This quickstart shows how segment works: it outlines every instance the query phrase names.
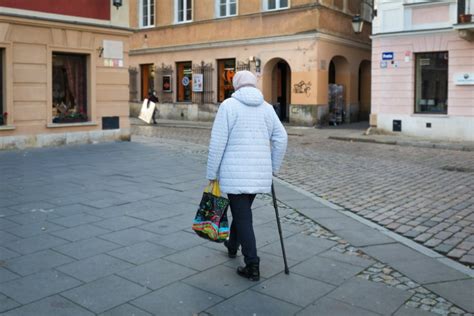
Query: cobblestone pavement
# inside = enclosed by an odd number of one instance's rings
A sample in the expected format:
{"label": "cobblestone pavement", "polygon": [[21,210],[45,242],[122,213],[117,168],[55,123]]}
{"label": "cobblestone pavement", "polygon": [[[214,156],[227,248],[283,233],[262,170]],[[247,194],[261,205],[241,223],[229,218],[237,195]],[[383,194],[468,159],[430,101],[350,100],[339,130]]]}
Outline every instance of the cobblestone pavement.
{"label": "cobblestone pavement", "polygon": [[[342,129],[319,129],[288,127],[289,139],[289,146],[286,158],[279,177],[288,182],[330,201],[400,234],[472,267],[474,263],[474,184],[474,153],[439,149],[395,146],[338,141],[326,139],[330,135],[343,135],[349,131]],[[165,126],[134,126],[134,133],[146,136],[158,137],[180,146],[184,145],[173,141],[183,141],[195,145],[208,146],[210,132],[208,128],[184,128]],[[205,156],[206,147],[198,147],[193,150]]]}

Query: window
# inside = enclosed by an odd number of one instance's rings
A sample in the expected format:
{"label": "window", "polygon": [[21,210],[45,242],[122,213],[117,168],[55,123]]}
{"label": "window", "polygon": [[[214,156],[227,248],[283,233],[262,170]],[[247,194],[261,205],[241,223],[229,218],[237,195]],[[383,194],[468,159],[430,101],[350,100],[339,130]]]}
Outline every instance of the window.
{"label": "window", "polygon": [[448,52],[432,52],[430,53],[422,53],[416,54],[416,76],[415,83],[416,87],[415,106],[415,113],[422,113],[447,114],[448,84]]}
{"label": "window", "polygon": [[281,9],[288,8],[289,4],[289,0],[264,0],[264,6],[265,10],[276,10]]}
{"label": "window", "polygon": [[7,119],[8,113],[6,113],[4,105],[4,84],[3,80],[4,74],[4,62],[3,58],[4,54],[4,50],[0,48],[0,126],[3,125],[7,125]]}
{"label": "window", "polygon": [[140,0],[140,26],[144,28],[149,27],[153,27],[155,23],[155,3],[154,5],[155,0]]}
{"label": "window", "polygon": [[177,72],[177,102],[192,102],[192,62],[180,62],[176,64]]}
{"label": "window", "polygon": [[180,23],[192,21],[192,4],[193,0],[175,0],[176,16],[176,20],[179,24]]}
{"label": "window", "polygon": [[59,53],[53,53],[52,73],[53,79],[52,92],[53,102],[52,106],[53,116],[53,123],[63,123],[84,122],[88,120],[87,84],[87,55]]}
{"label": "window", "polygon": [[224,59],[222,60],[218,60],[218,102],[222,102],[226,99],[230,97],[234,91],[232,79],[233,79],[235,72],[235,59]]}
{"label": "window", "polygon": [[235,16],[237,13],[237,0],[217,0],[217,8],[218,16],[220,17]]}

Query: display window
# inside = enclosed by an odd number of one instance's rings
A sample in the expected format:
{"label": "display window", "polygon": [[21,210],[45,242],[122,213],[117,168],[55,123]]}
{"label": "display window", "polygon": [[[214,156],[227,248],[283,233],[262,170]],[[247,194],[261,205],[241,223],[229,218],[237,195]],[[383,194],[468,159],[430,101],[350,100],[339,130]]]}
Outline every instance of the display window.
{"label": "display window", "polygon": [[177,102],[192,102],[192,62],[179,62],[176,64],[177,74]]}
{"label": "display window", "polygon": [[88,121],[88,105],[87,82],[87,55],[62,53],[53,53],[52,70],[52,98],[53,102],[52,107],[52,111],[53,123],[64,123],[83,122]]}
{"label": "display window", "polygon": [[226,99],[230,97],[234,91],[232,79],[233,79],[236,69],[236,64],[235,59],[223,59],[218,61],[218,102],[222,102]]}
{"label": "display window", "polygon": [[428,53],[419,53],[415,55],[416,60],[415,97],[415,113],[446,114],[448,105],[448,52],[430,52]]}

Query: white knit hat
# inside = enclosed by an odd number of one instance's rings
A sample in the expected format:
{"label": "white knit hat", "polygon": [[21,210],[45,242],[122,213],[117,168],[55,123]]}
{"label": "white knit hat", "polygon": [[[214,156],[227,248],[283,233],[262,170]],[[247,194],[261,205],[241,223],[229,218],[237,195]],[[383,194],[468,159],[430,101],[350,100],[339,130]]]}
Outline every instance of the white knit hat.
{"label": "white knit hat", "polygon": [[245,87],[256,87],[257,83],[257,79],[255,75],[251,72],[246,70],[242,71],[240,71],[236,72],[233,78],[233,86],[236,92],[239,88]]}

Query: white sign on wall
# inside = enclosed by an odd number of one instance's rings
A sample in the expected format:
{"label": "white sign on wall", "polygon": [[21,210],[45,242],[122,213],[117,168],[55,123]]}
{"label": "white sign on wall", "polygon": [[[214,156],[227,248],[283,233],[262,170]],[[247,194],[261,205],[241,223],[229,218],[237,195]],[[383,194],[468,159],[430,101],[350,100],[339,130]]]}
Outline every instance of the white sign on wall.
{"label": "white sign on wall", "polygon": [[193,77],[193,92],[203,92],[203,74],[194,74]]}
{"label": "white sign on wall", "polygon": [[121,41],[103,40],[103,47],[104,49],[103,53],[103,57],[109,59],[123,59],[123,42]]}
{"label": "white sign on wall", "polygon": [[455,73],[454,76],[454,81],[455,85],[474,85],[474,73]]}

